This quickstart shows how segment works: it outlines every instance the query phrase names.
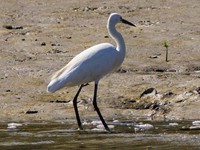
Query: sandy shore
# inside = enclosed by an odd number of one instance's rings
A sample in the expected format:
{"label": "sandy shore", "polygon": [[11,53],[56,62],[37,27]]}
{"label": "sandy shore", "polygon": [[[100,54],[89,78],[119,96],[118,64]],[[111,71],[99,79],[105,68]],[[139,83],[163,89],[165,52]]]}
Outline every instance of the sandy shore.
{"label": "sandy shore", "polygon": [[[99,43],[106,42],[115,43],[108,35],[106,28],[107,19],[110,13],[115,12],[119,13],[124,17],[138,26],[134,28],[121,24],[116,27],[122,34],[126,42],[127,48],[127,52],[125,60],[120,70],[102,79],[99,86],[98,101],[100,108],[107,121],[116,118],[120,118],[137,120],[140,119],[155,119],[159,120],[168,119],[198,119],[200,115],[200,88],[200,67],[199,63],[200,57],[199,51],[200,45],[200,21],[199,17],[200,11],[200,5],[199,0],[190,0],[172,1],[156,0],[152,2],[143,0],[138,0],[130,1],[126,0],[120,1],[93,1],[87,0],[83,1],[45,0],[41,1],[37,0],[29,1],[24,0],[16,1],[12,1],[2,0],[0,7],[0,79],[1,83],[0,88],[0,115],[1,121],[13,121],[60,120],[75,119],[71,100],[79,87],[70,88],[61,90],[53,94],[46,92],[46,87],[52,74],[63,66],[73,58],[76,54],[89,47]],[[84,88],[80,96],[79,109],[83,119],[91,119],[98,118],[93,109],[92,103],[93,89],[93,82],[90,85]],[[163,45],[164,41],[168,41],[169,47],[169,61],[165,62],[165,48]],[[147,94],[141,95],[148,88]]]}

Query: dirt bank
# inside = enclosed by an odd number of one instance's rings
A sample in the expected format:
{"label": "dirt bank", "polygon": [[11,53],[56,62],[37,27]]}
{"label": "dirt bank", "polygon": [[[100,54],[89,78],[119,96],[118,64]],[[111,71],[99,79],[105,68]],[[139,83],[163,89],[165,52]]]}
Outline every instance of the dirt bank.
{"label": "dirt bank", "polygon": [[[62,67],[74,56],[86,48],[102,42],[110,42],[114,44],[113,40],[109,37],[106,28],[106,22],[110,13],[115,12],[119,13],[128,20],[135,23],[138,27],[134,28],[124,25],[118,25],[117,28],[122,34],[126,42],[127,48],[126,58],[120,70],[102,79],[100,83],[98,97],[98,102],[103,114],[107,120],[122,117],[126,119],[138,119],[142,118],[153,119],[198,119],[200,114],[199,107],[200,109],[200,67],[199,63],[200,57],[199,51],[200,43],[200,21],[199,17],[200,11],[200,4],[198,0],[186,1],[188,0],[174,1],[156,0],[152,2],[144,0],[135,0],[131,2],[127,0],[119,1],[93,1],[87,0],[83,1],[45,0],[41,1],[37,0],[31,1],[22,0],[18,1],[12,1],[2,0],[0,7],[0,65],[1,69],[0,74],[0,99],[1,103],[0,110],[0,115],[1,121],[16,121],[55,120],[66,120],[66,118],[75,118],[71,101],[78,87],[60,90],[56,93],[52,94],[46,92],[46,87],[50,79],[51,74]],[[84,119],[88,119],[98,118],[92,106],[93,83],[84,89],[80,97],[80,112]],[[169,44],[169,61],[165,63],[165,48],[162,43],[167,40]],[[155,88],[149,90],[150,94],[140,95],[146,90],[150,88]]]}

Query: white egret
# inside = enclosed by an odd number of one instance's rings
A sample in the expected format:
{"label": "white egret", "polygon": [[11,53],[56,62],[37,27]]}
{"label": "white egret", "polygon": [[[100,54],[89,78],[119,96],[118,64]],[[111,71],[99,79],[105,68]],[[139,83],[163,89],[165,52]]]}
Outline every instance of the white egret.
{"label": "white egret", "polygon": [[99,80],[104,76],[109,73],[114,71],[119,68],[123,61],[126,53],[126,48],[124,40],[121,34],[116,30],[115,25],[121,22],[132,26],[136,26],[135,25],[122,18],[118,13],[112,13],[109,17],[107,23],[107,27],[109,35],[115,40],[117,47],[116,49],[112,44],[108,43],[104,43],[96,45],[85,50],[76,56],[65,66],[54,74],[47,88],[47,92],[54,92],[64,87],[70,87],[80,85],[80,87],[73,100],[74,108],[79,129],[82,129],[82,124],[79,115],[77,105],[77,99],[82,88],[92,81],[96,82],[95,83],[93,102],[94,107],[100,118],[106,130],[109,131],[109,128],[103,118],[97,105],[96,99],[97,97],[97,91]]}

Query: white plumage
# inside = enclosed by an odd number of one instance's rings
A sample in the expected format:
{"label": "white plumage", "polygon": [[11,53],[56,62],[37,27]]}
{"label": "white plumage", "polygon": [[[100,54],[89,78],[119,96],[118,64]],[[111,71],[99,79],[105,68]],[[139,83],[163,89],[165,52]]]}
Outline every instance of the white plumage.
{"label": "white plumage", "polygon": [[70,87],[74,86],[81,85],[81,86],[76,95],[74,99],[74,106],[79,127],[81,129],[81,122],[79,116],[76,102],[79,94],[81,90],[84,85],[90,82],[95,81],[95,87],[93,103],[96,110],[103,124],[108,131],[109,129],[106,123],[101,115],[96,103],[97,87],[99,81],[102,77],[111,72],[117,69],[122,63],[124,59],[126,51],[125,43],[123,38],[119,32],[115,29],[115,25],[120,22],[134,26],[135,25],[123,19],[120,15],[116,13],[112,13],[109,18],[107,23],[107,27],[109,34],[116,42],[117,48],[115,48],[112,44],[108,43],[104,43],[96,45],[85,50],[76,56],[65,66],[54,74],[47,88],[47,92],[54,92],[64,87]]}
{"label": "white plumage", "polygon": [[54,92],[59,89],[65,86],[69,87],[79,85],[93,81],[98,80],[110,72],[117,67],[118,67],[120,62],[118,60],[118,55],[119,55],[114,46],[108,43],[104,43],[92,47],[84,51],[76,56],[64,67],[53,75],[52,80],[48,86],[48,91],[50,92]]}

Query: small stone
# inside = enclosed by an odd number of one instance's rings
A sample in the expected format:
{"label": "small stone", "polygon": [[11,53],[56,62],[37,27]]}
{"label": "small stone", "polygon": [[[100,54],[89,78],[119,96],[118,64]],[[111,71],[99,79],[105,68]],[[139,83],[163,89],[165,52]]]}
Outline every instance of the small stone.
{"label": "small stone", "polygon": [[149,130],[147,129],[152,129],[154,126],[150,124],[138,124],[140,125],[136,125],[134,126],[140,129]]}
{"label": "small stone", "polygon": [[152,55],[148,58],[159,58],[161,55],[161,53],[156,53]]}
{"label": "small stone", "polygon": [[29,110],[25,113],[28,114],[35,114],[39,112],[34,110],[33,110]]}
{"label": "small stone", "polygon": [[178,126],[178,123],[169,123],[169,126]]}
{"label": "small stone", "polygon": [[119,120],[113,120],[113,123],[119,123]]}
{"label": "small stone", "polygon": [[65,38],[70,39],[73,37],[69,36]]}
{"label": "small stone", "polygon": [[132,99],[128,100],[127,101],[127,102],[132,103],[138,102],[136,100]]}
{"label": "small stone", "polygon": [[173,92],[170,91],[166,93],[163,95],[163,98],[168,98],[175,95]]}
{"label": "small stone", "polygon": [[61,44],[58,44],[52,43],[51,46],[61,46]]}
{"label": "small stone", "polygon": [[200,120],[196,120],[198,121],[193,121],[192,124],[196,126],[200,126]]}
{"label": "small stone", "polygon": [[46,46],[46,44],[47,43],[43,42],[42,41],[41,46]]}
{"label": "small stone", "polygon": [[192,130],[200,130],[200,125],[196,126],[197,125],[193,126],[190,126],[189,129]]}
{"label": "small stone", "polygon": [[8,25],[4,25],[3,27],[9,30],[14,30],[23,29],[23,27],[21,26],[16,26]]}
{"label": "small stone", "polygon": [[14,129],[20,126],[22,126],[22,124],[18,123],[8,123],[7,128],[10,129]]}
{"label": "small stone", "polygon": [[121,68],[117,70],[117,73],[127,73],[128,71],[124,69]]}
{"label": "small stone", "polygon": [[153,55],[148,58],[154,58],[152,59],[159,58],[159,56],[155,55]]}
{"label": "small stone", "polygon": [[175,103],[180,103],[185,101],[187,99],[182,99],[175,101]]}
{"label": "small stone", "polygon": [[199,95],[200,93],[200,87],[199,87],[195,90]]}
{"label": "small stone", "polygon": [[53,100],[49,102],[51,103],[69,103],[70,101],[71,100],[65,101],[67,100],[59,100],[53,101]]}
{"label": "small stone", "polygon": [[56,46],[56,44],[51,44],[51,46]]}
{"label": "small stone", "polygon": [[140,96],[140,98],[146,95],[151,95],[155,96],[157,93],[156,89],[154,88],[148,88],[150,89],[146,89]]}

